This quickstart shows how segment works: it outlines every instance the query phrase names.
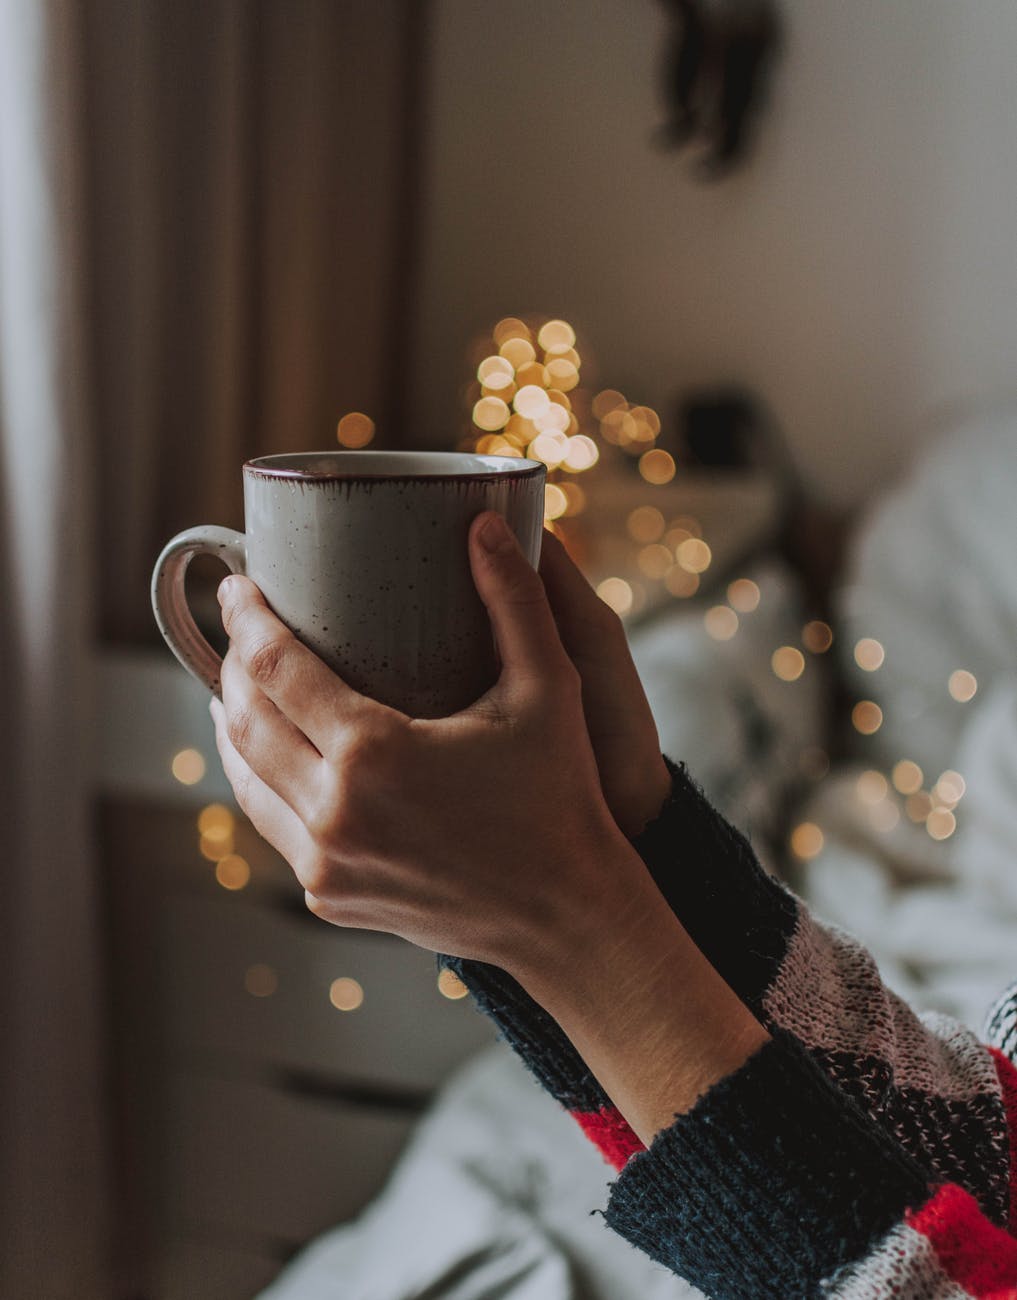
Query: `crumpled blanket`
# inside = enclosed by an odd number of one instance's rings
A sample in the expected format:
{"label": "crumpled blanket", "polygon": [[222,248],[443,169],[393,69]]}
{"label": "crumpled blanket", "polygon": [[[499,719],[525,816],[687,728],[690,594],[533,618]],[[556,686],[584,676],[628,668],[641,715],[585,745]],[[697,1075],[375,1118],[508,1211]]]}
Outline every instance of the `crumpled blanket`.
{"label": "crumpled blanket", "polygon": [[[1017,409],[1011,405],[978,410],[950,429],[906,481],[882,499],[857,531],[838,623],[841,662],[858,694],[879,702],[885,721],[875,736],[858,744],[859,768],[846,768],[829,780],[799,815],[820,825],[827,840],[823,851],[796,883],[822,917],[852,931],[873,951],[888,982],[916,1006],[952,1013],[977,1032],[994,997],[1017,978],[1017,566],[1017,510]],[[861,768],[881,770],[887,777],[901,758],[919,763],[928,789],[947,769],[961,774],[967,788],[955,811],[956,831],[938,844],[901,809],[899,823],[887,831],[887,800],[867,801],[856,784]],[[850,653],[858,637],[875,637],[885,649],[885,661],[876,672],[861,672]],[[949,690],[950,675],[958,668],[974,675],[978,689],[971,699],[956,699]],[[901,805],[891,789],[888,801]]]}
{"label": "crumpled blanket", "polygon": [[319,1236],[261,1296],[259,1300],[692,1300],[700,1294],[610,1232],[597,1210],[606,1203],[606,1187],[613,1173],[571,1119],[538,1086],[506,1047],[499,1045],[484,1052],[454,1077],[423,1121],[385,1189],[357,1220]]}

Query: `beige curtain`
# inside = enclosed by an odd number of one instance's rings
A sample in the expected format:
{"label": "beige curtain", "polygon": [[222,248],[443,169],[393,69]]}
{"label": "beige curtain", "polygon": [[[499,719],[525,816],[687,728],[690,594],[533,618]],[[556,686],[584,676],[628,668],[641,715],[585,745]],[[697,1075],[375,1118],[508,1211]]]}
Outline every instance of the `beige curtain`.
{"label": "beige curtain", "polygon": [[414,112],[425,5],[409,0],[0,0],[0,883],[0,1297],[89,1300],[117,1295],[111,1252],[107,1036],[103,1020],[102,925],[92,833],[92,666],[97,642],[155,639],[146,587],[157,548],[171,533],[192,522],[239,522],[241,460],[257,453],[333,445],[336,418],[356,408],[376,417],[381,445],[397,446],[403,435],[419,121]]}
{"label": "beige curtain", "polygon": [[83,362],[81,297],[80,45],[76,5],[49,0],[0,0],[0,738],[0,950],[3,954],[0,1012],[0,1296],[84,1300],[109,1296],[98,947],[87,785],[91,688],[88,650],[93,597],[89,530],[92,498],[89,409]]}
{"label": "beige curtain", "polygon": [[145,592],[158,546],[180,528],[199,522],[239,523],[241,464],[250,455],[334,446],[337,419],[350,410],[363,410],[378,422],[378,445],[398,446],[403,436],[416,181],[420,125],[415,98],[424,51],[425,4],[414,0],[89,0],[84,7],[88,67],[87,108],[94,356],[100,456],[98,553],[101,557],[102,629],[105,639],[139,641],[154,636]]}

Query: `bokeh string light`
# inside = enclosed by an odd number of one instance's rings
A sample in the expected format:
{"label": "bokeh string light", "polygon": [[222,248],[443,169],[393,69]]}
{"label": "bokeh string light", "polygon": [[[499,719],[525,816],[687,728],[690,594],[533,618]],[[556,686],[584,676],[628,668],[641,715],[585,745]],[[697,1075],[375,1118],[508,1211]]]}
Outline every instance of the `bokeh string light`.
{"label": "bokeh string light", "polygon": [[[646,486],[647,500],[628,511],[621,540],[629,547],[627,561],[596,584],[599,596],[624,619],[644,609],[647,590],[687,601],[708,587],[713,555],[696,518],[672,515],[653,493],[674,480],[680,469],[671,453],[659,444],[661,418],[651,407],[631,402],[620,389],[605,387],[592,394],[583,387],[581,346],[569,321],[504,317],[478,346],[475,382],[468,393],[473,425],[462,448],[488,454],[539,459],[548,467],[544,524],[568,540],[570,523],[587,511],[587,494],[575,480],[601,467],[628,463]],[[892,831],[904,817],[924,827],[933,839],[946,839],[956,830],[955,810],[964,791],[962,777],[947,772],[926,787],[926,775],[914,761],[903,757],[885,774],[869,768],[859,781],[858,794],[874,830]],[[728,580],[725,603],[713,603],[701,613],[703,633],[715,642],[735,642],[743,623],[761,604],[760,586],[745,576]],[[773,646],[769,664],[777,679],[791,686],[809,675],[810,657],[825,656],[834,644],[834,629],[822,618],[812,618],[801,629],[798,643]],[[848,707],[857,745],[872,745],[883,727],[883,709],[876,699],[863,698]],[[808,821],[794,830],[787,844],[792,855],[802,863],[821,853],[826,842],[822,828]],[[859,636],[850,649],[855,665],[866,674],[877,674],[886,662],[887,650],[876,636]],[[830,755],[814,745],[801,753],[800,777],[815,785],[831,772]],[[957,668],[944,684],[952,700],[967,704],[979,687],[970,670]]]}
{"label": "bokeh string light", "polygon": [[[490,334],[477,342],[476,378],[466,393],[471,415],[470,431],[460,447],[474,453],[540,460],[548,468],[544,523],[567,538],[570,524],[587,509],[587,493],[573,480],[598,468],[607,451],[624,459],[632,457],[648,490],[672,481],[678,469],[671,453],[655,445],[661,431],[660,417],[649,405],[631,404],[620,391],[606,388],[593,395],[583,386],[583,358],[573,325],[560,318],[527,320],[510,316],[497,321]],[[692,593],[699,583],[666,582],[675,561],[659,556],[642,564],[647,577],[680,598]],[[633,541],[644,545],[660,541],[668,524],[661,511],[647,505],[647,515],[629,529]],[[628,597],[618,585],[607,588],[615,597],[615,606],[632,612],[638,591],[629,584]],[[619,573],[617,584],[627,580]]]}

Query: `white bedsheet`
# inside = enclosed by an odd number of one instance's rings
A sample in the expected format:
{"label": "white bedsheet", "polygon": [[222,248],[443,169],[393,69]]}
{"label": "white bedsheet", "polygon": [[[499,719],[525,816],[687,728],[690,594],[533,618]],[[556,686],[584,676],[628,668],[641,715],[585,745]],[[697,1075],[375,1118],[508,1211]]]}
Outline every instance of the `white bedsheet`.
{"label": "white bedsheet", "polygon": [[595,1211],[603,1208],[612,1172],[569,1116],[540,1089],[505,1046],[486,1050],[454,1078],[423,1122],[385,1190],[356,1221],[321,1236],[262,1295],[261,1300],[686,1300],[701,1295],[615,1236]]}

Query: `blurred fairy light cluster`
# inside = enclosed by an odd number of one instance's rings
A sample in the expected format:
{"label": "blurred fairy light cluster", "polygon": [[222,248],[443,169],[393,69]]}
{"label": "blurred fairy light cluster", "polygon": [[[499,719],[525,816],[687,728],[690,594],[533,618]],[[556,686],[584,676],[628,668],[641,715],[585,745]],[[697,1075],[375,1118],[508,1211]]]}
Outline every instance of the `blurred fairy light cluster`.
{"label": "blurred fairy light cluster", "polygon": [[[650,406],[630,403],[622,392],[609,388],[594,392],[582,382],[582,359],[573,325],[561,319],[505,317],[474,345],[475,375],[465,393],[472,423],[460,449],[481,454],[533,459],[546,465],[545,526],[569,540],[578,540],[572,522],[589,508],[589,490],[602,473],[631,461],[648,490],[647,504],[630,512],[627,534],[634,550],[632,568],[649,581],[664,584],[672,596],[692,596],[712,558],[698,521],[685,515],[669,519],[653,502],[652,489],[672,482],[677,471],[673,455],[656,444],[662,429],[659,415]],[[599,595],[622,616],[631,613],[640,593],[625,576],[607,576],[598,585]]]}
{"label": "blurred fairy light cluster", "polygon": [[[910,758],[902,757],[895,762],[888,773],[872,767],[862,771],[855,782],[854,796],[871,828],[878,833],[889,834],[906,821],[923,827],[930,838],[938,842],[948,840],[957,829],[957,810],[967,791],[966,781],[959,772],[948,768],[937,775],[925,772],[919,764]],[[826,840],[823,828],[814,822],[806,821],[796,826],[790,834],[789,845],[792,856],[802,862],[810,861],[823,852]],[[853,729],[863,738],[876,736],[884,721],[883,709],[873,700],[863,699],[855,702],[850,710]],[[857,667],[867,673],[876,674],[886,662],[886,651],[881,642],[871,637],[862,637],[855,642],[852,654]],[[962,667],[951,672],[943,683],[943,693],[958,705],[968,704],[976,695],[978,684],[974,674]]]}
{"label": "blurred fairy light cluster", "polygon": [[471,429],[461,448],[482,454],[529,458],[545,463],[548,473],[544,518],[549,523],[581,514],[586,507],[586,496],[576,477],[595,468],[607,448],[620,448],[638,459],[639,471],[648,484],[666,483],[675,476],[675,462],[669,453],[654,446],[661,429],[659,417],[650,407],[629,405],[622,393],[606,389],[594,395],[581,382],[582,358],[578,350],[575,330],[569,322],[559,319],[525,321],[513,316],[498,321],[491,334],[475,344],[479,354],[475,375],[466,395],[471,411]]}

